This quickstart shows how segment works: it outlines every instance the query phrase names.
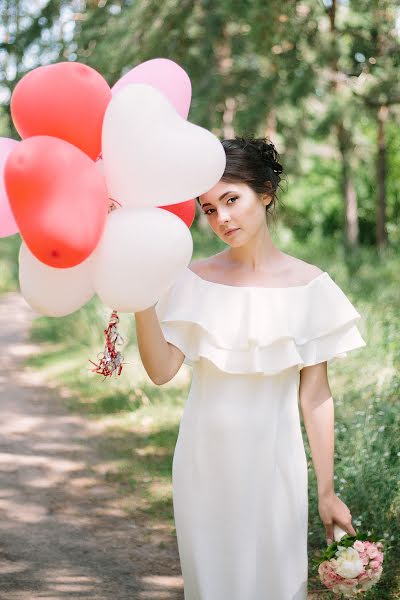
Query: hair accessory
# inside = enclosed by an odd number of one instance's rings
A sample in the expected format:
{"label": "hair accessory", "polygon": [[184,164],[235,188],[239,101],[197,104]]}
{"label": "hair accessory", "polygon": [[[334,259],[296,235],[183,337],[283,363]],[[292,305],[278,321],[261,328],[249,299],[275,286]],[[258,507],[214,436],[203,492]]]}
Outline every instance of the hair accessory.
{"label": "hair accessory", "polygon": [[283,169],[282,165],[276,161],[274,160],[273,160],[269,162],[273,171],[278,174],[282,173]]}

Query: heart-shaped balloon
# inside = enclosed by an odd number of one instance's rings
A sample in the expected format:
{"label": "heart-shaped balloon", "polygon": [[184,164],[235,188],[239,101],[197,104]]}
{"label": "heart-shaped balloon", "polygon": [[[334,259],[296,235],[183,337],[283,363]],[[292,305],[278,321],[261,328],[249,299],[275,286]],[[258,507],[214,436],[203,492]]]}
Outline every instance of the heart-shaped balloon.
{"label": "heart-shaped balloon", "polygon": [[1,137],[0,140],[0,237],[6,237],[14,234],[18,232],[18,226],[15,221],[9,202],[8,196],[4,184],[4,166],[7,158],[11,151],[17,146],[19,142],[15,140]]}
{"label": "heart-shaped balloon", "polygon": [[113,97],[107,108],[103,123],[102,154],[107,184],[111,197],[124,206],[158,206],[179,203],[204,193],[220,180],[225,168],[226,160],[225,152],[221,143],[210,131],[189,122],[179,116],[174,108],[161,92],[151,86],[143,84],[129,84]]}
{"label": "heart-shaped balloon", "polygon": [[192,225],[195,217],[196,207],[196,200],[192,199],[185,202],[174,204],[172,205],[160,206],[163,210],[167,210],[171,212],[183,220],[189,228]]}
{"label": "heart-shaped balloon", "polygon": [[109,205],[108,196],[103,176],[92,160],[80,150],[68,142],[48,136],[35,136],[20,142],[9,155],[5,165],[4,176],[6,188],[12,210],[22,236],[30,250],[40,261],[52,267],[69,268],[77,265],[83,261],[92,253],[99,241],[104,227]]}
{"label": "heart-shaped balloon", "polygon": [[79,148],[95,160],[101,151],[101,133],[104,114],[111,97],[111,90],[105,79],[94,69],[79,62],[62,62],[39,67],[26,74],[18,83],[13,91],[10,107],[12,117],[15,127],[23,139],[36,135],[54,136],[67,141]]}
{"label": "heart-shaped balloon", "polygon": [[27,303],[37,312],[45,316],[60,317],[73,313],[87,303],[94,294],[90,273],[90,265],[91,257],[75,267],[62,269],[47,266],[36,258],[29,250],[23,241],[20,248],[19,259],[19,279],[21,292]]}
{"label": "heart-shaped balloon", "polygon": [[163,93],[171,103],[179,114],[185,119],[187,118],[190,106],[192,89],[190,79],[185,70],[172,60],[164,58],[156,58],[144,62],[133,68],[117,81],[111,90],[113,95],[117,93],[127,85],[131,83],[141,83],[153,86]]}
{"label": "heart-shaped balloon", "polygon": [[173,282],[181,270],[189,264],[193,249],[193,243],[190,231],[180,218],[169,212],[158,208],[120,208],[109,214],[105,230],[100,242],[92,256],[92,276],[95,290],[104,304],[121,312],[139,312],[154,304]]}
{"label": "heart-shaped balloon", "polygon": [[[167,210],[173,213],[183,220],[190,229],[193,223],[195,218],[196,208],[196,202],[193,198],[184,202],[177,203],[168,205],[158,206],[164,210]],[[104,165],[102,159],[98,159],[96,162],[96,166],[99,170],[104,178],[105,176],[104,169]]]}

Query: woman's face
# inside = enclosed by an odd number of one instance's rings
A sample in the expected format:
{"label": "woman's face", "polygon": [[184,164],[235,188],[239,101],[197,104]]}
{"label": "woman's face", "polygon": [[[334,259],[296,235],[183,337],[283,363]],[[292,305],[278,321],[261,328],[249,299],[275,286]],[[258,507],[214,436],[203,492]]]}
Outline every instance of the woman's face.
{"label": "woman's face", "polygon": [[[214,187],[199,197],[201,208],[206,215],[209,224],[214,231],[223,241],[231,246],[241,246],[254,236],[261,228],[266,226],[266,207],[271,201],[272,197],[264,194],[261,198],[246,183],[231,183],[220,180]],[[228,230],[236,230],[229,234]]]}

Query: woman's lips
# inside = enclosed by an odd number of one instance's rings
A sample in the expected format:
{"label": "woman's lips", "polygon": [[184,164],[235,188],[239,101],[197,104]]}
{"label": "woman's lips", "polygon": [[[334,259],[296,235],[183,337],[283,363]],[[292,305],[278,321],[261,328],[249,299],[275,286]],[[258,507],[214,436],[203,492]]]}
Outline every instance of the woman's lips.
{"label": "woman's lips", "polygon": [[229,236],[235,233],[239,230],[239,228],[235,228],[235,229],[229,231],[224,234],[227,236]]}

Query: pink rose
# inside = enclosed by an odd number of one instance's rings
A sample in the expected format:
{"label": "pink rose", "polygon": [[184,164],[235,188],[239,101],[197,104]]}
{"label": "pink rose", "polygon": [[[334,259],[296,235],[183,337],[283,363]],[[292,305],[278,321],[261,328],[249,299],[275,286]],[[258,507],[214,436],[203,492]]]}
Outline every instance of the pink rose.
{"label": "pink rose", "polygon": [[354,587],[357,585],[358,581],[357,579],[346,579],[341,583],[345,586],[349,588]]}
{"label": "pink rose", "polygon": [[380,565],[380,561],[378,560],[372,560],[370,563],[370,567],[373,569],[377,569]]}
{"label": "pink rose", "polygon": [[367,553],[370,558],[375,558],[378,554],[378,549],[374,546],[369,546],[367,549]]}
{"label": "pink rose", "polygon": [[329,579],[336,581],[338,576],[337,575],[336,573],[332,572],[328,572],[327,575]]}
{"label": "pink rose", "polygon": [[354,549],[358,551],[359,552],[363,552],[366,550],[365,546],[363,542],[359,540],[356,540],[353,545]]}
{"label": "pink rose", "polygon": [[329,561],[325,561],[321,563],[318,568],[318,572],[320,576],[321,577],[325,576],[327,573],[331,571],[330,564],[329,566]]}

